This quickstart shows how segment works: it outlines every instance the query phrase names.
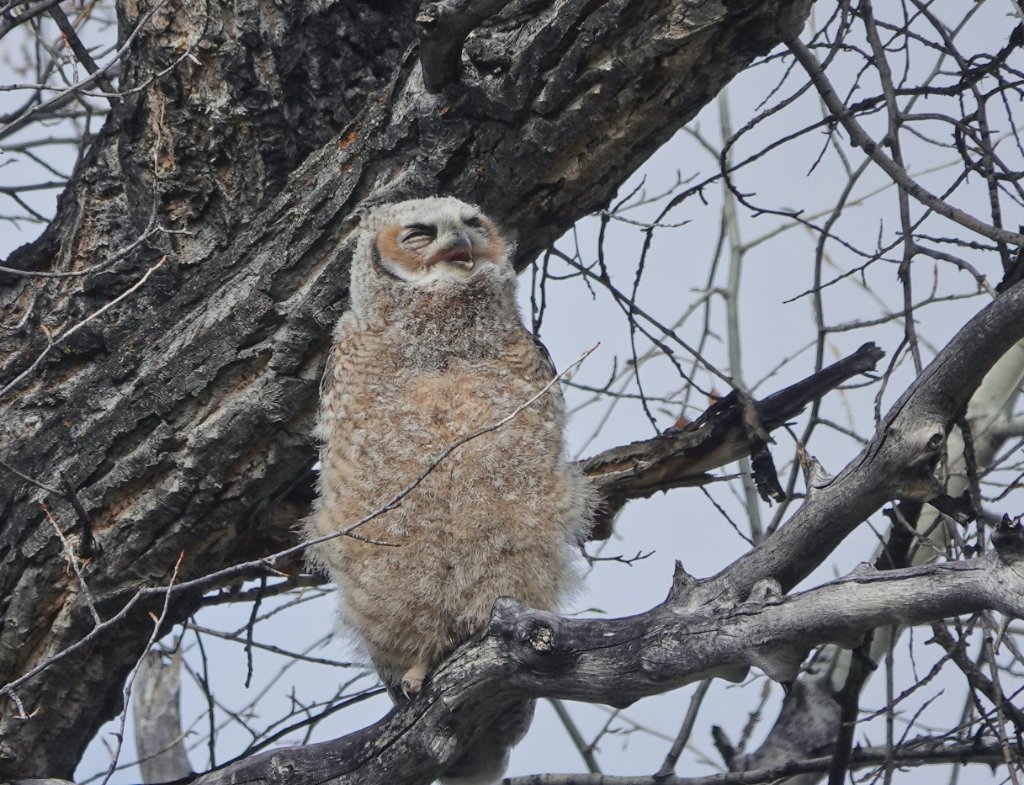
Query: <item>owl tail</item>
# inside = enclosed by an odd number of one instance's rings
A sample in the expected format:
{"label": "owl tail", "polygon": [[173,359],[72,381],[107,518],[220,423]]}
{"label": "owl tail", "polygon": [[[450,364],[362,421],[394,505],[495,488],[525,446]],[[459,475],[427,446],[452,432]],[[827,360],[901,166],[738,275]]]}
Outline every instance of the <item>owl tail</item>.
{"label": "owl tail", "polygon": [[532,720],[536,702],[531,700],[512,705],[488,727],[458,761],[445,771],[439,781],[441,785],[490,785],[497,782],[505,772],[512,747],[524,737]]}

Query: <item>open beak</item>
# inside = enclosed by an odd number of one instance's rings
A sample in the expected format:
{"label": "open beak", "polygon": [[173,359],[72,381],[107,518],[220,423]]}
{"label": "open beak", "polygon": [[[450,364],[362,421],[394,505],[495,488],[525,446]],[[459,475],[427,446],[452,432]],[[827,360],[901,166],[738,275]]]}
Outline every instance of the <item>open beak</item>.
{"label": "open beak", "polygon": [[427,266],[431,267],[438,263],[443,262],[472,271],[474,264],[472,253],[472,246],[468,238],[460,235],[449,245],[430,260]]}

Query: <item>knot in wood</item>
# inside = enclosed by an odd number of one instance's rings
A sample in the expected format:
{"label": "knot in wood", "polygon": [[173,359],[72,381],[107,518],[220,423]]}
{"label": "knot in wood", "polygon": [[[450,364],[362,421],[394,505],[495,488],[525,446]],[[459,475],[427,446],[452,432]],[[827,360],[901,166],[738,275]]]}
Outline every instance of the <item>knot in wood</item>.
{"label": "knot in wood", "polygon": [[544,653],[550,651],[554,648],[554,633],[551,628],[544,626],[537,626],[530,636],[529,641],[530,646],[536,651],[540,653]]}
{"label": "knot in wood", "polygon": [[511,639],[515,644],[513,655],[518,661],[532,667],[547,670],[559,667],[564,661],[564,651],[561,639],[561,619],[553,614],[523,607],[522,611],[515,620],[511,630]]}
{"label": "knot in wood", "polygon": [[528,645],[534,652],[545,653],[552,651],[556,645],[556,630],[558,622],[558,617],[548,613],[531,609],[527,609],[519,618],[516,623],[515,636],[516,641]]}
{"label": "knot in wood", "polygon": [[559,616],[530,608],[513,598],[499,596],[492,608],[490,631],[513,640],[517,643],[528,647],[528,653],[548,654],[555,650],[557,643],[557,630],[559,626]]}
{"label": "knot in wood", "polygon": [[778,580],[771,578],[766,578],[756,583],[752,589],[747,599],[747,604],[762,605],[772,602],[780,603],[784,598],[781,586]]}
{"label": "knot in wood", "polygon": [[294,762],[285,755],[273,755],[270,760],[270,769],[278,778],[286,779],[290,777],[294,772],[296,768]]}
{"label": "knot in wood", "polygon": [[437,25],[442,14],[442,11],[436,3],[425,3],[419,10],[415,19],[416,23],[428,31],[432,31]]}
{"label": "knot in wood", "polygon": [[865,562],[861,562],[852,569],[848,576],[850,579],[866,578],[870,579],[878,576],[879,570],[872,564]]}

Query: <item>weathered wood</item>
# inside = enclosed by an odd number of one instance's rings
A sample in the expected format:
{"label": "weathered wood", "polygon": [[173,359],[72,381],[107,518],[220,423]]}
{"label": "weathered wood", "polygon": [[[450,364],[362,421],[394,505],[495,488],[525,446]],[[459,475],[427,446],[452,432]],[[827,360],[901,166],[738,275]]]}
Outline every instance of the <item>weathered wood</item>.
{"label": "weathered wood", "polygon": [[818,567],[817,554],[829,553],[874,511],[893,498],[927,502],[945,492],[945,440],[989,369],[1024,336],[1024,282],[1011,288],[969,320],[914,381],[883,418],[869,444],[835,477],[813,490],[806,501],[780,529],[724,570],[721,575],[739,596],[744,596],[758,583],[767,579],[778,581],[783,591],[788,591]]}
{"label": "weathered wood", "polygon": [[144,783],[163,783],[186,777],[193,773],[185,745],[183,728],[180,716],[180,681],[182,652],[179,647],[166,664],[159,652],[151,651],[146,654],[133,686],[133,726],[138,760]]}
{"label": "weathered wood", "polygon": [[[750,447],[744,421],[744,401],[734,392],[720,399],[694,421],[681,428],[673,428],[653,438],[610,449],[583,462],[581,466],[605,498],[592,538],[605,540],[611,533],[612,519],[626,501],[649,496],[656,492],[691,485],[705,484],[709,479],[705,473],[730,463],[749,453]],[[885,353],[869,342],[852,355],[752,405],[761,427],[767,432],[778,428],[808,405],[854,376],[871,371]]]}
{"label": "weathered wood", "polygon": [[1007,557],[993,552],[977,560],[883,572],[868,568],[804,593],[786,597],[768,593],[742,601],[706,602],[695,596],[678,595],[645,613],[623,619],[567,619],[529,610],[513,600],[499,599],[484,637],[461,648],[435,672],[416,701],[395,710],[372,727],[330,742],[265,752],[195,779],[195,785],[229,785],[239,781],[269,785],[300,782],[370,785],[391,783],[400,769],[404,785],[428,784],[463,751],[478,731],[506,705],[523,698],[544,696],[624,706],[642,697],[711,676],[741,681],[752,665],[778,680],[792,681],[809,649],[824,641],[850,645],[873,627],[955,615],[974,607],[991,607],[1019,618],[1024,612],[1024,577],[1011,547]]}

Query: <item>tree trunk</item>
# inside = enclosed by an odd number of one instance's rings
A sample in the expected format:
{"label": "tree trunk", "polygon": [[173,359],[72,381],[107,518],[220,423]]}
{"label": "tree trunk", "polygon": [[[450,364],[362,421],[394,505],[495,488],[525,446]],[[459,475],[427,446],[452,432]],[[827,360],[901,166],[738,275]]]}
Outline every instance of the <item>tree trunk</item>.
{"label": "tree trunk", "polygon": [[[9,683],[71,646],[80,645],[0,697],[0,778],[68,777],[99,725],[121,708],[124,677],[145,650],[160,603],[138,603],[122,621],[87,639],[95,619],[112,617],[138,588],[167,585],[183,552],[177,580],[188,580],[287,544],[303,507],[291,495],[315,459],[309,429],[331,325],[344,309],[350,236],[357,208],[373,201],[447,192],[477,202],[517,234],[521,266],[581,216],[607,203],[622,180],[757,55],[800,30],[807,0],[706,2],[511,3],[466,40],[459,79],[428,95],[415,48],[416,5],[409,3],[171,1],[152,10],[133,1],[118,2],[122,41],[131,38],[119,84],[123,95],[60,200],[57,215],[38,241],[14,253],[7,263],[26,271],[79,272],[103,264],[93,274],[65,277],[2,276],[0,301],[12,330],[0,334],[0,443],[6,468],[0,467],[0,682]],[[83,574],[87,592],[67,565],[56,524],[90,557]],[[196,609],[199,589],[175,596],[163,626]],[[82,321],[122,294],[124,298],[83,325]]]}

